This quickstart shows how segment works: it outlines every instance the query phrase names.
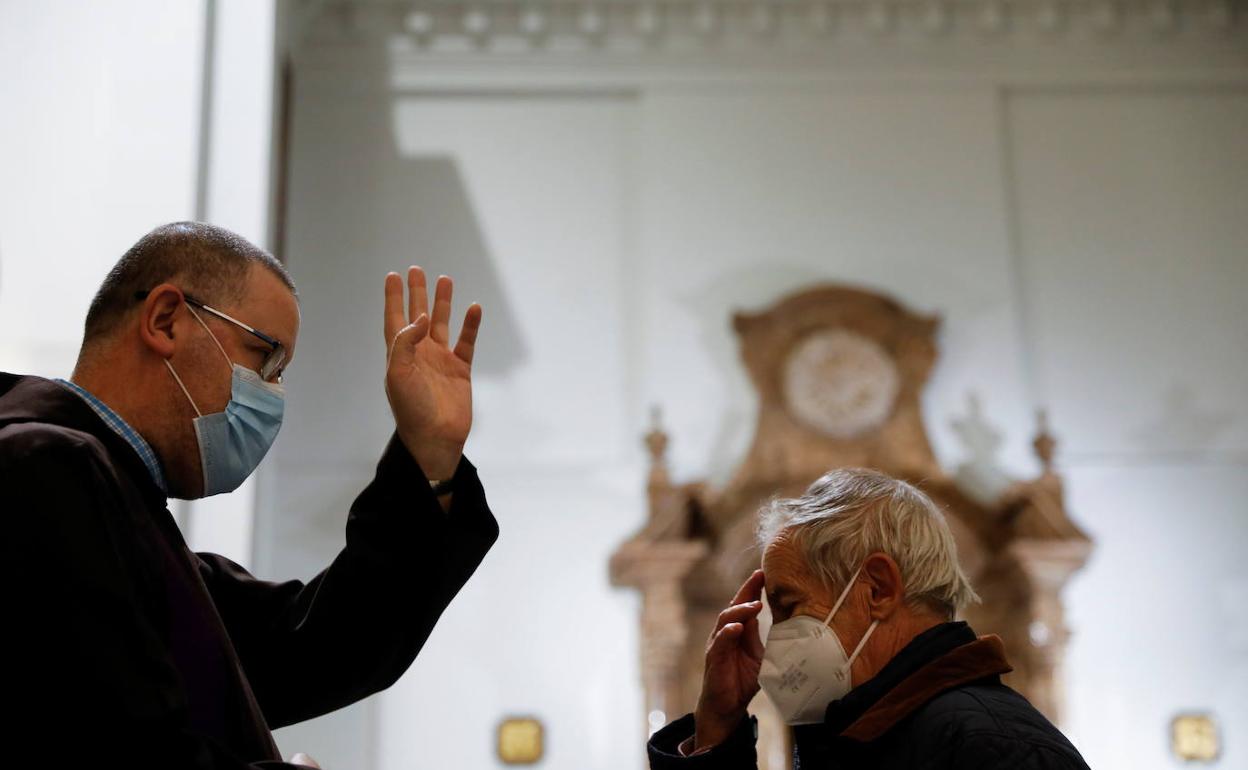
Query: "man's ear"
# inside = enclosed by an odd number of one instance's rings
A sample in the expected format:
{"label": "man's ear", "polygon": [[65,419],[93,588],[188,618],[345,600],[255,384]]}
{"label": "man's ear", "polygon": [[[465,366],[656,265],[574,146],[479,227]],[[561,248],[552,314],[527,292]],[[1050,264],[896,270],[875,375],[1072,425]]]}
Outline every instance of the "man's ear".
{"label": "man's ear", "polygon": [[153,288],[144,300],[140,311],[139,328],[139,336],[145,346],[154,353],[164,359],[172,357],[176,346],[175,339],[175,322],[179,308],[184,302],[182,292],[171,284],[166,283]]}
{"label": "man's ear", "polygon": [[866,580],[869,590],[868,602],[871,619],[882,620],[888,618],[904,603],[905,589],[899,567],[891,557],[881,552],[877,552],[868,556],[864,563],[862,573]]}

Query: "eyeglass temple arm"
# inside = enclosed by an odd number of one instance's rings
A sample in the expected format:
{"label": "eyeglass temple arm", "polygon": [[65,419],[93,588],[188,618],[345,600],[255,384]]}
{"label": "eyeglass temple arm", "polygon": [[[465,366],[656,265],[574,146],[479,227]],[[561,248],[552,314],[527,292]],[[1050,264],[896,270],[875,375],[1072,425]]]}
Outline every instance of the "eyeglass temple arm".
{"label": "eyeglass temple arm", "polygon": [[[282,345],[279,341],[255,329],[249,325],[201,302],[184,293],[183,298],[190,304],[230,322],[235,324],[268,343],[276,347]],[[145,299],[151,293],[148,291],[136,292],[136,298],[141,300]]]}

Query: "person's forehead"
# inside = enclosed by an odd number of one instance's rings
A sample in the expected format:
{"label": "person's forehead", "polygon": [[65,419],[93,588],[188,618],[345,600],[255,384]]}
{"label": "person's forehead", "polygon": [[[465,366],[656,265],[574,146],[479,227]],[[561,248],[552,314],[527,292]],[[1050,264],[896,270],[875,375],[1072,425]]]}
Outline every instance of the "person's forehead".
{"label": "person's forehead", "polygon": [[798,588],[808,572],[803,560],[791,538],[782,533],[768,545],[763,555],[762,564],[765,576],[766,591],[771,592],[784,588]]}

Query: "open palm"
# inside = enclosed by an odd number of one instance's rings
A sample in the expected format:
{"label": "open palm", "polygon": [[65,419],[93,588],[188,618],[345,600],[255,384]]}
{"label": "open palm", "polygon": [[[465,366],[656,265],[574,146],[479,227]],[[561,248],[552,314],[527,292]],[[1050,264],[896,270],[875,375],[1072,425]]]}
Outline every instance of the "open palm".
{"label": "open palm", "polygon": [[448,346],[453,281],[444,275],[438,279],[431,314],[428,308],[428,290],[424,271],[418,267],[410,267],[407,276],[408,301],[405,308],[403,279],[396,273],[387,274],[385,282],[384,334],[388,346],[385,388],[400,438],[429,479],[447,479],[453,475],[472,424],[471,364],[482,313],[480,305],[474,303],[467,309],[458,341],[453,349]]}

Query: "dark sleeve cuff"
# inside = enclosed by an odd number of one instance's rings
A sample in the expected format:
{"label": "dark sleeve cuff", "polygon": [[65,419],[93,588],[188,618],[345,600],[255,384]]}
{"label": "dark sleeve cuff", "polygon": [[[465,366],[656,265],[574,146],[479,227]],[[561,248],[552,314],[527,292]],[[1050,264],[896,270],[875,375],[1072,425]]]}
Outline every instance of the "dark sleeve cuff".
{"label": "dark sleeve cuff", "polygon": [[[393,490],[408,500],[410,504],[421,510],[427,510],[442,513],[442,508],[433,492],[430,481],[396,433],[391,437],[378,463],[374,484],[385,491]],[[452,477],[452,500],[451,513],[456,512],[458,497],[472,503],[474,508],[483,500],[483,492],[475,467],[465,456],[461,456],[459,463]]]}
{"label": "dark sleeve cuff", "polygon": [[705,752],[686,757],[680,754],[679,745],[695,733],[694,717],[691,713],[663,727],[652,736],[647,747],[651,770],[666,770],[671,767],[687,770],[757,770],[756,748],[757,724],[755,717],[748,716],[742,720],[726,740]]}
{"label": "dark sleeve cuff", "polygon": [[[429,479],[400,438],[396,432],[391,435],[377,467],[376,477],[379,482],[396,481],[406,486],[413,484],[418,480],[425,489],[431,489]],[[462,455],[460,461],[452,477],[452,481],[457,489],[468,480],[466,476],[475,477],[475,468]]]}
{"label": "dark sleeve cuff", "polygon": [[424,473],[400,439],[394,433],[378,463],[374,479],[356,499],[348,519],[347,532],[348,545],[370,553],[382,563],[405,564],[414,559],[445,556],[438,544],[449,538],[479,545],[482,553],[498,538],[498,525],[491,513],[475,467],[466,457],[462,457],[452,478],[454,486],[449,511],[443,510]]}

